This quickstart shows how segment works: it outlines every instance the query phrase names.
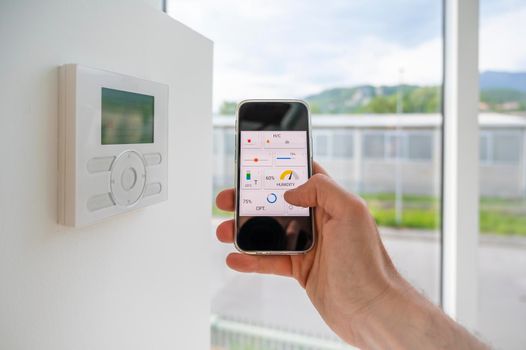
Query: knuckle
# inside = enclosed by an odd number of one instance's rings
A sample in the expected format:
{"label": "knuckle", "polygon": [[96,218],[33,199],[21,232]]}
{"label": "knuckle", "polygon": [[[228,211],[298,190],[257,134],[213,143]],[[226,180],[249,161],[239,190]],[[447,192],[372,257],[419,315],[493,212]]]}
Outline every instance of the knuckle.
{"label": "knuckle", "polygon": [[350,200],[352,208],[354,213],[361,216],[362,215],[369,215],[369,208],[366,201],[362,198],[358,196],[354,195],[351,195],[351,200]]}
{"label": "knuckle", "polygon": [[311,182],[315,184],[319,184],[325,181],[327,177],[323,174],[319,173],[312,175],[310,179],[311,179]]}

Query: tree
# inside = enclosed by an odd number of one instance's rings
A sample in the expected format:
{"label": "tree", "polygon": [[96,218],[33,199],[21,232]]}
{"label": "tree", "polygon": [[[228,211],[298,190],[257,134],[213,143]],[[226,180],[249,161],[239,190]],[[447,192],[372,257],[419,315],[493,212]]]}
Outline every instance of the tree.
{"label": "tree", "polygon": [[237,104],[236,102],[230,101],[223,101],[219,109],[219,114],[224,115],[234,115],[236,110]]}
{"label": "tree", "polygon": [[363,108],[363,112],[370,113],[396,113],[396,98],[395,94],[390,96],[377,96],[371,99],[367,105]]}

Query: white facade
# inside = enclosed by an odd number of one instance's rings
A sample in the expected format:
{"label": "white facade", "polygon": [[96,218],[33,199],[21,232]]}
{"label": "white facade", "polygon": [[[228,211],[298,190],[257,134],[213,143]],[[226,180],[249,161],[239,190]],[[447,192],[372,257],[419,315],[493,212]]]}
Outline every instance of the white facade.
{"label": "white facade", "polygon": [[[2,110],[0,122],[2,169],[0,182],[0,349],[205,349],[209,347],[209,318],[208,251],[210,224],[212,42],[143,1],[97,0],[63,0],[33,1],[4,1],[0,6],[0,94]],[[57,157],[58,65],[77,63],[169,84],[169,193],[167,201],[108,219],[100,223],[79,230],[57,225]]]}

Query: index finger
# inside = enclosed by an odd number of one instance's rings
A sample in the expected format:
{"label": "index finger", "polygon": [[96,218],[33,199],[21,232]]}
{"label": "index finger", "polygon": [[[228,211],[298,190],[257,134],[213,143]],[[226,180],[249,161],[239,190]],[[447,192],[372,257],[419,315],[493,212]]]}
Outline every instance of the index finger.
{"label": "index finger", "polygon": [[318,162],[314,161],[312,162],[313,166],[313,174],[319,174],[317,173],[325,174],[323,175],[329,176],[327,172]]}

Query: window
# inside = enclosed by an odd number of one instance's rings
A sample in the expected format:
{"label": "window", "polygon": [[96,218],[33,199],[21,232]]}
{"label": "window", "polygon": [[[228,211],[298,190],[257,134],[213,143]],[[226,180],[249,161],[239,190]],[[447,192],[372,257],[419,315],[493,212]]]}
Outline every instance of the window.
{"label": "window", "polygon": [[432,161],[434,148],[433,139],[433,134],[430,132],[403,131],[398,132],[386,131],[369,133],[365,135],[364,148],[366,157],[372,159],[394,160],[398,158],[411,161]]}
{"label": "window", "polygon": [[492,158],[491,146],[490,139],[490,133],[486,131],[481,131],[480,134],[479,154],[481,163],[489,163]]}
{"label": "window", "polygon": [[365,157],[373,159],[385,159],[385,138],[383,133],[369,133],[364,136],[364,151]]}
{"label": "window", "polygon": [[[233,129],[231,130],[225,130],[223,134],[224,140],[223,144],[224,148],[224,152],[225,154],[230,156],[234,155],[235,149],[235,135]],[[231,162],[233,159],[233,157],[231,157]]]}
{"label": "window", "polygon": [[384,138],[385,154],[385,158],[390,159],[394,159],[398,158],[402,159],[404,157],[403,146],[403,139],[402,135],[393,133],[388,133]]}
{"label": "window", "polygon": [[526,51],[523,44],[526,33],[526,1],[508,1],[480,0],[479,38],[480,102],[480,228],[478,252],[478,292],[479,296],[478,319],[478,328],[482,338],[490,343],[491,347],[505,349],[522,349],[526,343],[525,325],[526,321],[526,271],[525,267],[526,245],[526,161],[525,149],[526,139],[526,74]]}
{"label": "window", "polygon": [[501,164],[515,164],[519,167],[523,152],[522,146],[523,144],[523,134],[520,130],[516,130],[496,128],[491,129],[486,128],[481,130],[480,135],[480,159],[481,163],[494,165]]}
{"label": "window", "polygon": [[222,146],[222,136],[223,134],[222,129],[218,128],[213,130],[213,149],[214,155],[218,155],[223,153],[224,152],[224,148]]}
{"label": "window", "polygon": [[319,131],[314,131],[313,134],[313,147],[314,155],[319,158],[329,157],[329,136],[327,132]]}
{"label": "window", "polygon": [[427,160],[431,160],[433,151],[433,134],[431,133],[413,132],[408,135],[408,143],[407,147],[408,151],[408,158],[411,160],[418,160],[422,161]]}
{"label": "window", "polygon": [[[237,102],[247,98],[298,98],[307,100],[312,110],[314,156],[336,181],[347,189],[358,193],[365,198],[377,222],[387,248],[399,270],[434,302],[439,303],[440,287],[440,237],[439,224],[441,195],[440,144],[435,143],[433,136],[440,137],[440,108],[442,80],[442,0],[348,1],[284,1],[272,0],[264,2],[195,0],[171,0],[168,5],[170,14],[214,41],[214,115],[216,128],[223,127],[228,136],[223,135],[225,155],[233,153],[234,110]],[[277,333],[328,339],[338,346],[338,339],[321,320],[296,282],[273,276],[241,275],[228,270],[222,263],[215,262],[212,307],[212,346],[223,349],[249,349],[254,342],[266,344],[264,348],[299,348],[299,344],[268,335]],[[214,192],[234,182],[232,156],[226,156],[216,163],[216,177],[224,180],[215,182]],[[213,242],[214,260],[223,258],[231,248]],[[214,209],[213,228],[228,215]],[[283,312],[284,309],[296,309],[302,312]],[[230,127],[225,127],[226,118],[231,120]]]}
{"label": "window", "polygon": [[335,132],[332,138],[333,145],[332,150],[333,148],[333,156],[336,158],[341,158],[348,159],[353,157],[353,137],[349,130],[346,130],[341,132]]}
{"label": "window", "polygon": [[523,133],[518,130],[507,130],[503,131],[499,130],[500,131],[495,131],[493,136],[494,140],[493,145],[493,154],[495,162],[515,164],[519,165],[518,163],[521,158],[522,153]]}

